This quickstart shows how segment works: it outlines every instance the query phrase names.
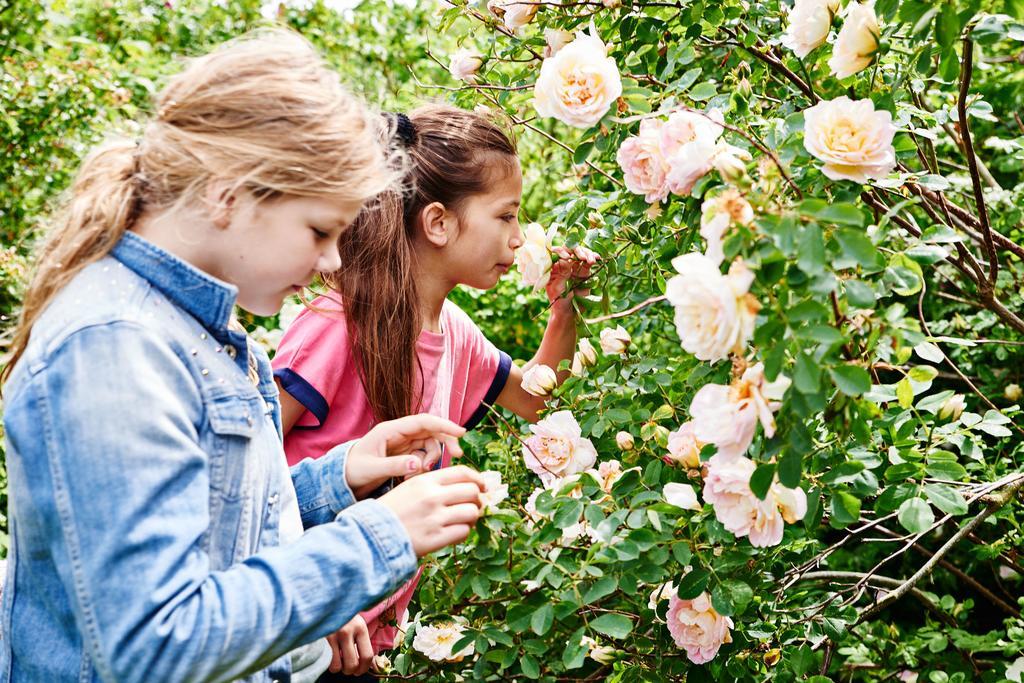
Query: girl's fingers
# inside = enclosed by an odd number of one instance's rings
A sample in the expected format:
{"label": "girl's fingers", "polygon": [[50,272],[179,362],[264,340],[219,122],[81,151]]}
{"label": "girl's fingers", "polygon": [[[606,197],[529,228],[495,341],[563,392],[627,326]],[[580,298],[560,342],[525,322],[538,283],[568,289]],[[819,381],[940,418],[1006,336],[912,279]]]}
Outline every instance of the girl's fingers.
{"label": "girl's fingers", "polygon": [[433,439],[429,439],[424,444],[422,448],[423,460],[423,469],[426,470],[432,469],[437,462],[441,459],[442,454],[440,441]]}
{"label": "girl's fingers", "polygon": [[342,658],[337,633],[332,633],[327,638],[329,644],[332,650],[332,658],[329,667],[329,671],[333,673],[337,673],[341,671],[342,665]]}
{"label": "girl's fingers", "polygon": [[469,482],[478,486],[479,492],[486,491],[486,484],[479,472],[463,465],[457,465],[440,470],[434,475],[439,483],[448,485],[463,482]]}
{"label": "girl's fingers", "polygon": [[463,541],[467,538],[472,527],[470,524],[454,524],[443,527],[436,536],[438,547],[443,547],[459,543]]}
{"label": "girl's fingers", "polygon": [[368,671],[373,660],[374,654],[369,637],[368,630],[364,627],[358,631],[356,635],[355,644],[359,659],[358,675],[364,674]]}
{"label": "girl's fingers", "polygon": [[479,509],[481,502],[480,496],[481,490],[474,482],[455,482],[444,487],[441,493],[441,500],[445,505],[450,507],[465,503],[470,503]]}
{"label": "girl's fingers", "polygon": [[356,648],[354,642],[349,634],[343,634],[341,638],[341,646],[343,663],[342,668],[343,673],[349,675],[353,675],[359,667],[359,660]]}
{"label": "girl's fingers", "polygon": [[471,503],[463,503],[455,505],[450,505],[446,511],[446,518],[444,526],[461,525],[474,525],[479,518],[480,514],[480,509],[478,505]]}
{"label": "girl's fingers", "polygon": [[463,449],[462,449],[458,439],[442,435],[439,437],[444,446],[446,452],[450,454],[451,458],[461,457],[463,454]]}

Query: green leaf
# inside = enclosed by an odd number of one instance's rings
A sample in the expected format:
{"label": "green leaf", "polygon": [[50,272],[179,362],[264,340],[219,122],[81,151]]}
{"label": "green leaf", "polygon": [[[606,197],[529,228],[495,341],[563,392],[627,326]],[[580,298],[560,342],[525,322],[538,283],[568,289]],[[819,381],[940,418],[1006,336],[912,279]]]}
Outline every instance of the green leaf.
{"label": "green leaf", "polygon": [[858,265],[873,269],[880,266],[878,250],[862,232],[848,229],[838,231],[835,236],[843,254],[834,264],[836,268],[846,268]]}
{"label": "green leaf", "polygon": [[960,25],[955,6],[950,3],[943,3],[935,24],[935,36],[939,46],[945,50],[952,50],[959,37]]}
{"label": "green leaf", "polygon": [[850,364],[829,368],[829,373],[836,386],[842,393],[852,397],[859,396],[871,390],[872,380],[870,374],[862,367]]}
{"label": "green leaf", "polygon": [[584,504],[582,500],[573,498],[565,501],[560,504],[554,516],[553,521],[556,527],[563,529],[569,527],[578,522],[583,511]]}
{"label": "green leaf", "polygon": [[717,611],[725,616],[732,616],[741,614],[753,598],[753,591],[745,582],[738,580],[727,580],[716,586],[711,595],[712,604]]}
{"label": "green leaf", "polygon": [[938,370],[931,366],[915,366],[909,371],[908,375],[909,379],[915,382],[931,382],[938,374]]}
{"label": "green leaf", "polygon": [[876,301],[876,297],[874,291],[869,284],[859,280],[846,280],[844,284],[847,300],[854,306],[860,308],[873,308]]}
{"label": "green leaf", "polygon": [[799,486],[802,474],[802,457],[799,452],[790,450],[780,460],[778,466],[778,475],[780,483],[784,486],[791,488],[795,488]]}
{"label": "green leaf", "polygon": [[925,265],[931,265],[946,258],[949,254],[946,248],[935,244],[920,244],[906,250],[905,254],[917,263]]}
{"label": "green leaf", "polygon": [[798,267],[806,273],[811,274],[822,272],[825,267],[825,247],[820,227],[813,223],[805,226],[799,238],[798,251]]}
{"label": "green leaf", "polygon": [[938,346],[930,342],[925,341],[918,344],[914,347],[914,352],[923,359],[931,362],[938,363],[943,362],[945,358],[944,354]]}
{"label": "green leaf", "polygon": [[820,383],[820,368],[816,362],[809,356],[801,351],[797,356],[793,379],[795,388],[802,393],[808,394],[817,393]]}
{"label": "green leaf", "polygon": [[621,639],[626,637],[633,629],[633,622],[626,616],[619,614],[604,614],[589,623],[590,628],[600,633],[616,639]]}
{"label": "green leaf", "polygon": [[896,394],[899,405],[905,409],[911,407],[914,395],[913,388],[908,378],[903,378],[896,384]]}
{"label": "green leaf", "polygon": [[750,477],[749,484],[751,490],[758,499],[764,500],[771,485],[774,478],[776,466],[772,463],[768,463],[759,465]]}
{"label": "green leaf", "polygon": [[528,654],[524,654],[520,657],[519,662],[522,674],[528,678],[535,679],[540,676],[540,668],[536,659]]}
{"label": "green leaf", "polygon": [[717,88],[715,83],[709,81],[705,81],[693,87],[688,94],[691,99],[698,102],[707,100],[713,97],[717,94]]}
{"label": "green leaf", "polygon": [[618,585],[617,578],[610,576],[605,576],[600,579],[591,586],[582,597],[585,604],[591,604],[604,597],[612,593],[617,589]]}
{"label": "green leaf", "polygon": [[708,570],[699,567],[693,569],[689,572],[680,580],[677,592],[680,599],[693,599],[700,595],[706,588],[710,574]]}
{"label": "green leaf", "polygon": [[860,516],[861,506],[861,501],[856,497],[849,493],[840,491],[833,494],[830,506],[832,517],[838,522],[844,525],[852,523],[858,520]]}
{"label": "green leaf", "polygon": [[927,502],[921,498],[915,497],[907,500],[900,506],[897,516],[900,523],[908,532],[917,534],[922,533],[931,527],[934,522],[934,514],[931,508]]}
{"label": "green leaf", "polygon": [[543,635],[551,628],[554,617],[554,610],[551,603],[544,603],[535,611],[531,618],[530,626],[532,631],[538,635]]}
{"label": "green leaf", "polygon": [[940,510],[948,514],[957,515],[962,515],[968,513],[968,506],[964,498],[957,490],[950,486],[943,484],[931,483],[924,486],[925,493],[931,503]]}
{"label": "green leaf", "polygon": [[963,479],[967,476],[967,470],[957,462],[949,460],[935,460],[926,465],[926,472],[932,477],[945,480],[956,481]]}
{"label": "green leaf", "polygon": [[836,202],[830,203],[818,198],[811,198],[803,201],[799,207],[802,214],[830,223],[860,227],[866,224],[866,215],[860,208],[853,204]]}
{"label": "green leaf", "polygon": [[581,627],[568,638],[562,657],[562,664],[569,670],[581,667],[586,659],[587,649],[583,644],[584,627]]}

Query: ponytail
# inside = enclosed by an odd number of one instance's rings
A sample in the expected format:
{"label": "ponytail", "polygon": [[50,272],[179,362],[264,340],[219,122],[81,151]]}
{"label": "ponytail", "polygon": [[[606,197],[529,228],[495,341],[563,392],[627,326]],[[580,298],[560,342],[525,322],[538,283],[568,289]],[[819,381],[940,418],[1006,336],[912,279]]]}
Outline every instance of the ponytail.
{"label": "ponytail", "polygon": [[107,255],[137,218],[141,209],[141,179],[137,167],[137,146],[133,141],[121,140],[108,143],[93,151],[82,164],[71,190],[71,198],[57,227],[47,238],[41,249],[25,296],[6,365],[0,372],[0,382],[5,381],[26,348],[32,327],[53,297],[85,267]]}
{"label": "ponytail", "polygon": [[392,117],[390,135],[405,152],[407,170],[404,191],[388,190],[364,207],[352,226],[344,232],[339,242],[342,267],[338,272],[323,275],[325,284],[340,294],[359,375],[375,420],[380,422],[415,413],[423,398],[414,389],[423,385],[415,347],[422,327],[415,271],[413,240],[422,208],[436,201],[457,212],[468,197],[486,191],[491,173],[481,173],[481,166],[518,163],[514,143],[502,129],[484,115],[445,105],[428,105],[409,114]]}

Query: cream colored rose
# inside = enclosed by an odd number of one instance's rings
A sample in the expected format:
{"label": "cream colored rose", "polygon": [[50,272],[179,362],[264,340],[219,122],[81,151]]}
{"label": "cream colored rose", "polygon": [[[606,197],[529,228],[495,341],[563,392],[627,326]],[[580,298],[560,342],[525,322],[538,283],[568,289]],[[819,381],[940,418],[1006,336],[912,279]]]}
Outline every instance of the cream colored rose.
{"label": "cream colored rose", "polygon": [[705,592],[692,600],[682,600],[676,595],[671,596],[666,619],[669,631],[676,645],[686,651],[688,659],[695,664],[703,664],[712,660],[717,654],[723,644],[732,642],[730,630],[733,626],[733,621],[728,617],[722,616],[712,607],[709,595]]}
{"label": "cream colored rose", "polygon": [[669,600],[673,596],[677,594],[677,588],[673,582],[665,582],[653,590],[649,598],[648,606],[652,611],[656,610],[660,602],[664,600]]}
{"label": "cream colored rose", "polygon": [[875,58],[879,46],[880,30],[874,8],[874,0],[863,3],[851,0],[844,13],[844,20],[828,63],[834,77],[841,79],[855,74],[871,65]]}
{"label": "cream colored rose", "polygon": [[463,636],[466,628],[461,622],[452,621],[434,625],[422,625],[418,626],[413,642],[413,648],[420,652],[433,661],[461,661],[464,657],[472,655],[476,651],[472,642],[456,654],[451,651],[453,647]]}
{"label": "cream colored rose", "polygon": [[848,179],[861,183],[884,177],[894,169],[896,164],[893,140],[896,131],[890,112],[883,110],[877,112],[871,99],[852,100],[844,96],[832,100],[822,101],[804,111],[805,128],[804,135],[804,146],[810,154],[824,162],[823,173],[832,180]]}
{"label": "cream colored rose", "polygon": [[627,331],[619,325],[614,328],[606,328],[601,330],[600,335],[600,345],[603,352],[610,355],[619,355],[625,353],[631,342],[631,337]]}
{"label": "cream colored rose", "polygon": [[830,32],[832,22],[840,4],[840,0],[796,0],[794,6],[789,15],[789,20],[786,32],[782,40],[782,44],[793,51],[796,56],[800,58],[807,56],[811,51],[825,42]]}
{"label": "cream colored rose", "polygon": [[753,333],[755,318],[760,306],[748,291],[754,277],[741,260],[734,261],[727,275],[722,275],[717,264],[704,254],[693,252],[676,258],[672,262],[679,274],[668,281],[665,298],[675,307],[675,324],[684,349],[701,360],[712,362],[726,358],[730,352],[741,353]]}
{"label": "cream colored rose", "polygon": [[573,40],[573,35],[568,31],[560,29],[545,29],[544,33],[546,45],[544,50],[543,57],[548,58],[552,57]]}
{"label": "cream colored rose", "polygon": [[725,232],[733,225],[749,225],[754,219],[753,209],[747,200],[734,188],[728,188],[717,196],[707,199],[702,204],[702,211],[700,233],[707,243],[705,254],[709,259],[718,264],[724,259],[722,244]]}
{"label": "cream colored rose", "polygon": [[1014,383],[1007,385],[1004,389],[1004,396],[1007,400],[1014,401],[1018,401],[1024,394],[1020,385]]}
{"label": "cream colored rose", "polygon": [[533,366],[524,372],[521,386],[526,392],[539,397],[545,397],[550,395],[557,385],[557,377],[555,371],[548,366],[543,364],[538,364]]}
{"label": "cream colored rose", "polygon": [[501,473],[497,471],[489,470],[480,473],[485,485],[485,490],[481,497],[486,511],[494,511],[508,496],[508,485],[502,482]]}
{"label": "cream colored rose", "polygon": [[483,63],[481,56],[471,49],[460,49],[453,54],[449,64],[449,71],[453,78],[467,82],[474,82],[476,74]]}
{"label": "cream colored rose", "polygon": [[530,427],[532,435],[525,440],[522,452],[526,466],[537,474],[546,485],[566,476],[582,472],[594,464],[597,457],[596,450],[590,440],[582,437],[581,427],[569,411],[558,411]]}
{"label": "cream colored rose", "polygon": [[505,0],[503,3],[504,12],[502,17],[505,25],[508,29],[514,31],[526,25],[532,21],[537,12],[539,5],[536,0]]}
{"label": "cream colored rose", "polygon": [[618,651],[611,647],[599,645],[597,641],[588,636],[583,636],[580,644],[588,650],[588,657],[601,664],[608,664],[614,662],[617,657]]}
{"label": "cream colored rose", "polygon": [[704,444],[695,437],[695,426],[692,421],[688,421],[669,434],[667,446],[669,454],[664,459],[668,462],[674,462],[691,469],[700,468],[700,452]]}
{"label": "cream colored rose", "polygon": [[665,485],[663,489],[663,495],[666,501],[670,504],[683,509],[699,511],[702,507],[692,486],[688,484],[676,483],[672,482]]}
{"label": "cream colored rose", "polygon": [[541,116],[553,117],[569,125],[581,128],[588,128],[598,123],[622,92],[621,78],[615,60],[607,56],[607,47],[596,34],[596,30],[591,26],[591,34],[579,33],[577,38],[549,58],[543,60],[534,91],[536,112]]}
{"label": "cream colored rose", "polygon": [[716,146],[711,161],[713,167],[717,170],[724,181],[731,183],[737,183],[747,176],[747,162],[752,160],[751,154],[745,150],[720,140]]}
{"label": "cream colored rose", "polygon": [[633,435],[625,431],[621,431],[616,434],[616,444],[619,449],[625,451],[629,451],[633,449],[635,445],[635,441]]}
{"label": "cream colored rose", "polygon": [[523,282],[536,290],[545,287],[549,279],[553,262],[550,253],[551,239],[539,223],[529,223],[524,230],[524,243],[516,252],[515,261]]}
{"label": "cream colored rose", "polygon": [[590,341],[586,338],[581,338],[578,344],[577,350],[574,354],[571,367],[571,374],[582,377],[585,373],[585,369],[595,366],[597,362],[597,353]]}

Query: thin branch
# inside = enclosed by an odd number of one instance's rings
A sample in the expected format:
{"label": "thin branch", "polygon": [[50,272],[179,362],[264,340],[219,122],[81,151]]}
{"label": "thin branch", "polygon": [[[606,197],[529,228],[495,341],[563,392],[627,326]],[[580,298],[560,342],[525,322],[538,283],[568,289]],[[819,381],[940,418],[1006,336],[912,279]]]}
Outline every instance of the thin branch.
{"label": "thin branch", "polygon": [[989,500],[987,507],[962,527],[941,547],[934,554],[918,571],[882,599],[859,615],[856,623],[861,623],[872,616],[878,613],[897,601],[913,588],[918,582],[932,572],[937,564],[952,548],[990,516],[1001,508],[1016,496],[1017,492],[1024,486],[1024,475],[1020,475],[1015,481],[1003,486],[1001,492],[982,497]]}
{"label": "thin branch", "polygon": [[650,298],[630,308],[623,311],[602,316],[585,320],[586,324],[595,324],[618,318],[626,317],[641,310],[646,307],[666,299],[666,295],[658,295]]}
{"label": "thin branch", "polygon": [[983,293],[996,287],[999,264],[992,236],[988,212],[983,195],[982,182],[979,174],[978,163],[974,150],[967,113],[967,100],[973,68],[973,42],[970,37],[969,32],[963,37],[963,53],[961,63],[961,81],[957,107],[960,128],[964,151],[970,172],[975,199],[986,249],[989,259],[989,287],[982,286]]}

